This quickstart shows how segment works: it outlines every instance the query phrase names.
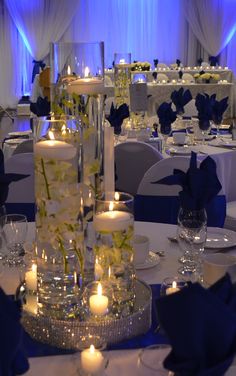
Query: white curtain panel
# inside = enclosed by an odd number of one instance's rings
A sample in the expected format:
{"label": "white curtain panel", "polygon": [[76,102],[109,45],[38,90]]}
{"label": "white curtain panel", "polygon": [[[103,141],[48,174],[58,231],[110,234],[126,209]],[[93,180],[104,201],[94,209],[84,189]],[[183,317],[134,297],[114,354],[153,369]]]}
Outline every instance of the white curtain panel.
{"label": "white curtain panel", "polygon": [[216,57],[225,47],[230,41],[236,30],[236,4],[235,0],[188,0],[184,0],[185,10],[187,19],[194,33],[202,45],[209,54]]}
{"label": "white curtain panel", "polygon": [[62,0],[35,0],[31,1],[19,0],[4,0],[7,6],[10,14],[29,51],[32,57],[37,60],[42,60],[49,52],[49,46],[50,42],[59,40],[70,24],[79,4],[78,0],[72,0],[68,1]]}

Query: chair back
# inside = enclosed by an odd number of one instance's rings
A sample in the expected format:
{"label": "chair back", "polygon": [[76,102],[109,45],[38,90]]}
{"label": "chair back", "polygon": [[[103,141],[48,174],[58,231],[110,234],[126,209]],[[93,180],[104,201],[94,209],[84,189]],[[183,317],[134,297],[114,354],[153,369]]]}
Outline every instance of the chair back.
{"label": "chair back", "polygon": [[115,150],[116,181],[116,190],[123,191],[135,195],[137,191],[139,184],[143,177],[145,173],[150,167],[163,158],[162,154],[156,149],[150,145],[143,142],[133,141],[135,142],[126,142],[116,145]]}
{"label": "chair back", "polygon": [[169,79],[167,75],[163,73],[158,73],[157,76],[157,82],[162,82],[163,80],[167,82]]}
{"label": "chair back", "polygon": [[[186,172],[189,167],[190,157],[176,156],[177,157],[168,158],[161,160],[151,167],[146,173],[140,183],[135,198],[134,213],[135,211],[135,220],[144,221],[177,224],[177,218],[180,205],[179,198],[179,193],[182,188],[177,185],[152,184],[153,182],[158,181],[167,176],[172,175],[174,169],[179,169]],[[211,201],[206,208],[208,219],[208,226],[223,227],[226,210],[226,205],[225,196],[221,191],[218,196]]]}
{"label": "chair back", "polygon": [[29,140],[24,141],[18,145],[17,146],[13,153],[13,155],[21,153],[33,153],[33,139],[29,139]]}
{"label": "chair back", "polygon": [[182,79],[186,81],[187,82],[191,82],[189,83],[195,82],[194,77],[189,73],[183,73]]}

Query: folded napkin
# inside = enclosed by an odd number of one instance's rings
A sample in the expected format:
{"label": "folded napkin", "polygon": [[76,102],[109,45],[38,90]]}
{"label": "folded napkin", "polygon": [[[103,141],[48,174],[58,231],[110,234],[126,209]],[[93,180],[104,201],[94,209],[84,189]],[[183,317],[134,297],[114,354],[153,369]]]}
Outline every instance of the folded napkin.
{"label": "folded napkin", "polygon": [[221,124],[224,112],[225,112],[228,106],[228,97],[226,97],[219,101],[216,100],[216,94],[214,94],[210,97],[212,109],[212,119],[215,124]]}
{"label": "folded napkin", "polygon": [[179,68],[181,64],[181,61],[178,59],[176,59],[176,63]]}
{"label": "folded napkin", "polygon": [[155,59],[153,60],[154,64],[155,69],[156,68],[159,62],[159,60],[157,59]]}
{"label": "folded napkin", "polygon": [[178,91],[176,90],[171,93],[171,99],[174,104],[175,105],[177,114],[183,114],[184,112],[184,106],[192,100],[192,96],[190,91],[189,90],[185,90],[185,92],[183,87],[181,87]]}
{"label": "folded napkin", "polygon": [[121,105],[117,108],[115,108],[113,103],[112,103],[109,116],[108,115],[107,119],[110,123],[113,128],[114,126],[114,132],[117,136],[118,135],[121,133],[121,129],[122,125],[124,119],[129,117],[129,107],[125,103]]}
{"label": "folded napkin", "polygon": [[210,56],[209,58],[210,66],[216,66],[218,64],[219,58],[218,56]]}
{"label": "folded napkin", "polygon": [[178,169],[174,169],[173,174],[151,184],[180,185],[183,189],[179,192],[180,204],[184,209],[195,210],[199,210],[205,208],[208,203],[218,194],[222,187],[218,179],[216,172],[216,164],[214,160],[209,156],[203,160],[199,168],[197,166],[197,154],[193,152],[191,154],[190,165],[186,173]]}
{"label": "folded napkin", "polygon": [[178,72],[179,78],[180,79],[182,79],[183,76],[183,72],[181,70]]}
{"label": "folded napkin", "polygon": [[157,78],[157,72],[153,72],[152,75],[155,81]]}
{"label": "folded napkin", "polygon": [[198,113],[199,125],[200,129],[204,131],[204,130],[208,130],[210,127],[210,121],[212,118],[212,103],[211,99],[208,94],[197,94],[195,101],[195,105],[197,109]]}
{"label": "folded napkin", "polygon": [[180,291],[176,293],[162,297],[157,300],[157,312],[161,327],[163,328],[169,339],[172,349],[164,361],[164,367],[174,372],[179,376],[222,376],[230,365],[235,355],[236,349],[236,312],[235,308],[236,296],[233,286],[228,275],[226,275],[211,288],[207,290],[198,284],[191,284]]}
{"label": "folded napkin", "polygon": [[203,60],[204,59],[200,58],[197,60],[198,66],[202,66],[201,65],[203,61]]}
{"label": "folded napkin", "polygon": [[9,186],[10,183],[16,181],[18,181],[29,176],[29,175],[18,174],[12,173],[5,173],[4,162],[4,155],[1,149],[0,150],[0,206],[5,204],[4,203],[6,202],[8,194]]}
{"label": "folded napkin", "polygon": [[159,121],[161,128],[161,133],[164,134],[169,135],[171,131],[171,123],[173,123],[176,119],[176,113],[172,110],[171,105],[171,103],[163,102],[159,107],[157,111],[157,116],[158,114]]}
{"label": "folded napkin", "polygon": [[5,295],[4,291],[0,287],[0,334],[1,332],[0,341],[0,376],[11,376],[20,375],[24,373],[28,370],[29,366],[27,359],[23,351],[22,342],[22,336],[23,330],[20,321],[21,314],[20,313],[20,307],[18,302],[11,300]]}

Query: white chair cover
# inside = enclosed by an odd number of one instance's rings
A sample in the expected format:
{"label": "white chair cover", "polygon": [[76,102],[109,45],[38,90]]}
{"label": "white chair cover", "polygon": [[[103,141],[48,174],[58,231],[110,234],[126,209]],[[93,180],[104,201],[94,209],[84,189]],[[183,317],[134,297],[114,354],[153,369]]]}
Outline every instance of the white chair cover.
{"label": "white chair cover", "polygon": [[169,80],[169,79],[167,75],[163,73],[158,73],[157,76],[157,82],[162,82],[164,79],[167,83]]}
{"label": "white chair cover", "polygon": [[195,82],[194,77],[189,73],[183,73],[182,79],[186,81],[187,82],[192,83],[190,82]]}
{"label": "white chair cover", "polygon": [[167,68],[168,67],[167,64],[163,63],[158,63],[157,68]]}
{"label": "white chair cover", "polygon": [[135,141],[133,142],[126,142],[119,144],[115,147],[115,154],[116,174],[117,178],[116,183],[116,190],[127,192],[134,195],[136,194],[138,186],[144,175],[147,170],[158,161],[162,159],[163,157],[159,151],[150,145],[142,142]]}
{"label": "white chair cover", "polygon": [[5,173],[15,173],[29,175],[31,176],[16,182],[12,182],[9,186],[9,190],[8,197],[6,203],[35,203],[34,186],[34,157],[33,153],[23,153],[14,155],[8,159],[5,163]]}
{"label": "white chair cover", "polygon": [[13,153],[13,155],[21,153],[33,153],[33,140],[31,139],[29,140],[23,141],[22,143],[17,146]]}

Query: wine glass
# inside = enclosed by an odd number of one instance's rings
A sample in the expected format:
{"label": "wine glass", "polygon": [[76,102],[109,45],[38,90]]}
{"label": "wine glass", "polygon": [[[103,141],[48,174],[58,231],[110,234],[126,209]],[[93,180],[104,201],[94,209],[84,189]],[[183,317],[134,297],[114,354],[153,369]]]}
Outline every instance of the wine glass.
{"label": "wine glass", "polygon": [[147,347],[141,350],[138,357],[138,369],[143,372],[141,373],[144,375],[148,374],[150,376],[168,376],[175,375],[171,372],[164,368],[163,363],[164,360],[169,353],[171,349],[170,345],[164,344],[156,344]]}
{"label": "wine glass", "polygon": [[184,261],[182,265],[178,270],[180,274],[193,280],[194,278],[198,278],[201,274],[201,264],[200,257],[204,250],[206,240],[207,232],[207,217],[205,209],[195,210],[191,210],[180,208],[179,212],[178,217],[177,235],[179,244],[181,249],[184,253]]}
{"label": "wine glass", "polygon": [[170,135],[172,130],[171,127],[171,122],[169,125],[169,123],[167,124],[160,124],[160,132],[162,136],[162,154],[165,153],[167,146],[167,140]]}
{"label": "wine glass", "polygon": [[199,127],[201,130],[203,137],[203,144],[206,145],[206,140],[208,135],[211,128],[211,122],[207,119],[199,119]]}
{"label": "wine glass", "polygon": [[4,264],[10,266],[19,266],[23,264],[23,257],[25,252],[23,246],[26,239],[27,231],[27,219],[25,215],[19,214],[9,214],[5,216],[5,222],[3,228],[3,237],[7,248],[9,252],[6,256],[4,260]]}

